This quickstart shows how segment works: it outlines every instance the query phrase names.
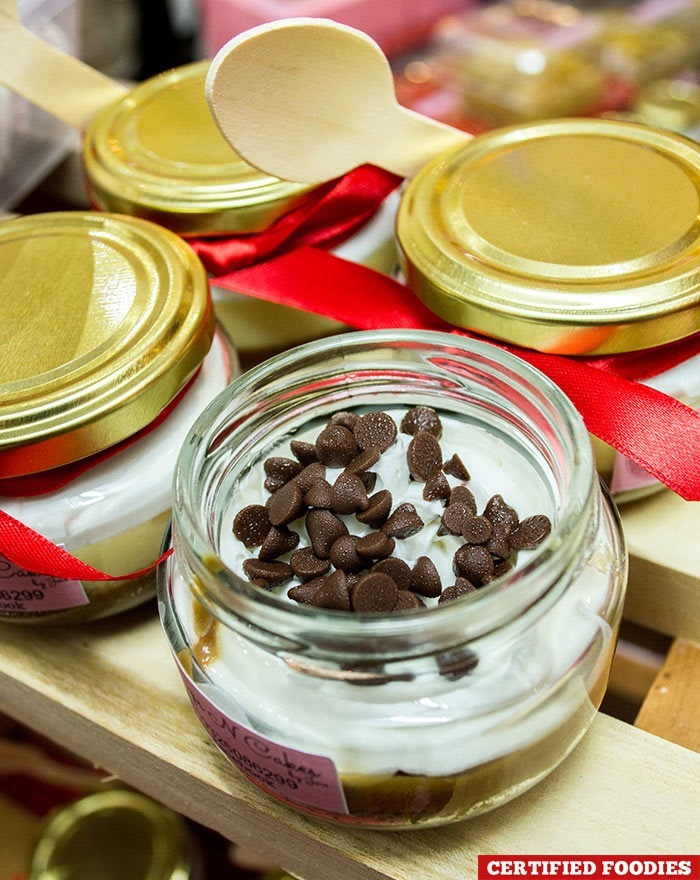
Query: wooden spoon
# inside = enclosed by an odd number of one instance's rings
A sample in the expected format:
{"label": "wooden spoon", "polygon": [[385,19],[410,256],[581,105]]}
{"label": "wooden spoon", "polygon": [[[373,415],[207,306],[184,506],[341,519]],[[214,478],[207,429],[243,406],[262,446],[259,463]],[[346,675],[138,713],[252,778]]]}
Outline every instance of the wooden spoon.
{"label": "wooden spoon", "polygon": [[76,129],[82,129],[95,113],[127,92],[127,88],[68,54],[50,45],[21,25],[16,0],[0,0],[0,82],[35,105]]}
{"label": "wooden spoon", "polygon": [[333,179],[362,164],[371,163],[408,178],[437,153],[468,142],[470,135],[400,106],[396,100],[390,64],[377,44],[361,31],[324,19],[299,18],[277,21],[251,29],[230,40],[214,58],[207,77],[206,88],[210,108],[224,136],[247,162],[271,175],[291,181],[317,183]]}

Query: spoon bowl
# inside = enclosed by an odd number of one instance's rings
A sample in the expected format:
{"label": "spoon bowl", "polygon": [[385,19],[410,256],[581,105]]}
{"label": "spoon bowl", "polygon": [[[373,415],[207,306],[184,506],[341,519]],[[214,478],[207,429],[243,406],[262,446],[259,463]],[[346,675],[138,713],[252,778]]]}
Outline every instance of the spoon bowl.
{"label": "spoon bowl", "polygon": [[410,176],[437,153],[468,141],[468,134],[401,107],[396,100],[390,64],[377,43],[361,31],[328,20],[300,18],[279,21],[254,28],[232,39],[216,54],[209,71],[206,87],[210,108],[224,136],[245,160],[256,167],[279,178],[306,183],[318,183],[333,179],[360,165],[368,162],[403,176]]}

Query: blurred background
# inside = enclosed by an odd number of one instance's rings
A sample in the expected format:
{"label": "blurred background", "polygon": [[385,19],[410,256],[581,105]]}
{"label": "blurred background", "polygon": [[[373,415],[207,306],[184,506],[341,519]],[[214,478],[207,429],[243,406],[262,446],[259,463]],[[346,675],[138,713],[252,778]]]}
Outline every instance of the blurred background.
{"label": "blurred background", "polygon": [[[494,126],[556,116],[623,113],[695,136],[700,122],[700,0],[494,0],[420,0],[236,0],[19,0],[20,17],[27,28],[114,78],[136,82],[173,67],[213,56],[234,34],[265,21],[294,16],[329,17],[364,30],[377,40],[392,61],[400,103],[469,131],[478,132]],[[77,134],[0,87],[0,210],[13,210],[76,143]]]}

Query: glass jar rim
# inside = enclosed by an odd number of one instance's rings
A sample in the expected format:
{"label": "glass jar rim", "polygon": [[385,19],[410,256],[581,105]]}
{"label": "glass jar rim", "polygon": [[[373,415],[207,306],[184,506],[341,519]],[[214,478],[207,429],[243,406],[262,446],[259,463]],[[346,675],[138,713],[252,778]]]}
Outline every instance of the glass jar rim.
{"label": "glass jar rim", "polygon": [[[214,614],[245,618],[250,612],[258,626],[268,634],[282,632],[291,620],[310,635],[326,633],[329,639],[357,638],[359,620],[364,639],[436,637],[450,620],[463,630],[465,614],[474,622],[473,638],[519,616],[547,593],[555,582],[568,583],[565,574],[576,569],[576,551],[589,532],[598,487],[588,433],[572,402],[549,378],[513,354],[489,343],[438,331],[398,330],[356,331],[304,344],[267,360],[239,377],[214,399],[198,418],[181,450],[176,469],[173,506],[173,541],[177,561],[184,560],[197,583],[195,590],[201,599],[213,600]],[[290,602],[244,580],[224,563],[208,533],[211,521],[199,515],[193,504],[205,485],[210,492],[213,484],[206,480],[208,457],[220,454],[241,399],[247,394],[260,393],[271,381],[285,381],[305,358],[345,358],[351,351],[377,351],[383,347],[421,347],[476,357],[520,378],[524,389],[549,406],[548,418],[566,446],[571,481],[552,532],[524,563],[505,576],[460,599],[431,608],[394,614],[345,614]]]}

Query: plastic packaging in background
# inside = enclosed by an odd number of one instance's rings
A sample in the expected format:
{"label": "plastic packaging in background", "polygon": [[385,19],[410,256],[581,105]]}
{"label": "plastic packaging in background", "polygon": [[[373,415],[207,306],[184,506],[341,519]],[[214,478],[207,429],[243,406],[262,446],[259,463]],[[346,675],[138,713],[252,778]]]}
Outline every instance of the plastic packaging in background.
{"label": "plastic packaging in background", "polygon": [[[0,85],[0,211],[12,209],[50,172],[78,141],[79,133]],[[31,31],[49,43],[71,54],[75,54],[78,40],[78,9],[75,0],[19,0],[19,12],[22,23]]]}
{"label": "plastic packaging in background", "polygon": [[605,78],[598,67],[595,46],[603,25],[600,16],[554,0],[513,0],[481,6],[458,15],[444,17],[436,25],[433,35],[433,64],[439,77],[452,81],[461,95],[466,113],[491,125],[500,125],[551,117],[593,113],[605,98]]}
{"label": "plastic packaging in background", "polygon": [[600,61],[602,69],[634,86],[639,86],[659,78],[671,76],[688,66],[696,64],[700,61],[700,0],[641,0],[611,13],[604,36],[601,42]]}
{"label": "plastic packaging in background", "polygon": [[364,31],[377,41],[387,55],[402,51],[426,38],[436,19],[442,15],[463,10],[474,4],[474,0],[422,0],[415,2],[407,0],[320,0],[202,0],[201,8],[202,24],[202,48],[206,54],[213,55],[232,37],[249,28],[274,20],[299,16],[328,18]]}

